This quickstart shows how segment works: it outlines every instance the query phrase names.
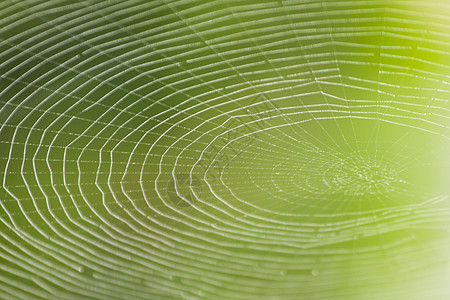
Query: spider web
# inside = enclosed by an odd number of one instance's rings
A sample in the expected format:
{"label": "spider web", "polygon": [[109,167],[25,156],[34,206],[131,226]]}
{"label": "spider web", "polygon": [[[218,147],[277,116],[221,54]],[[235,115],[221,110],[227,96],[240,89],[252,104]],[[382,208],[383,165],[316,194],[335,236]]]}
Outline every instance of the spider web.
{"label": "spider web", "polygon": [[203,298],[358,299],[444,299],[449,296],[449,117],[449,5],[438,1],[268,1],[260,2],[218,1],[96,1],[66,2],[9,0],[0,3],[0,106],[1,244],[0,298],[108,299]]}

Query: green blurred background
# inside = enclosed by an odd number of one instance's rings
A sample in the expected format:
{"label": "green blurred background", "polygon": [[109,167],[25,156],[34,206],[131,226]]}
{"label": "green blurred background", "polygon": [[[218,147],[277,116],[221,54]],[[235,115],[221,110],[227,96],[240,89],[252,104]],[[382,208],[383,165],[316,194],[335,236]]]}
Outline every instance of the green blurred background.
{"label": "green blurred background", "polygon": [[0,1],[0,299],[450,299],[449,117],[450,7],[446,1],[6,1]]}

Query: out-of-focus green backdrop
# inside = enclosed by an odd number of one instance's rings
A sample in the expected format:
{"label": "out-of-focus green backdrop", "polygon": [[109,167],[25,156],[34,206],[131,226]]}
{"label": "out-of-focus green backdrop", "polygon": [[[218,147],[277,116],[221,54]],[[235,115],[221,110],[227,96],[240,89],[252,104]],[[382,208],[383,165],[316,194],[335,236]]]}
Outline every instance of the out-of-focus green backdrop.
{"label": "out-of-focus green backdrop", "polygon": [[450,299],[449,117],[450,5],[445,1],[23,1],[0,1],[0,298],[11,299],[389,299]]}

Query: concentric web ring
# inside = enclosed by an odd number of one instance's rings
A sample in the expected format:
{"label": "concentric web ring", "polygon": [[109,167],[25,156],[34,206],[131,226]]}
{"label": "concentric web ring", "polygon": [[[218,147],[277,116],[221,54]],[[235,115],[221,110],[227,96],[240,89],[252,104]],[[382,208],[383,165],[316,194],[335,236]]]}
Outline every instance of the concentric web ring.
{"label": "concentric web ring", "polygon": [[0,2],[0,238],[0,298],[11,299],[266,299],[446,299],[450,296],[449,189],[449,130],[450,6],[444,1],[265,1],[261,2],[191,1],[6,1]]}

